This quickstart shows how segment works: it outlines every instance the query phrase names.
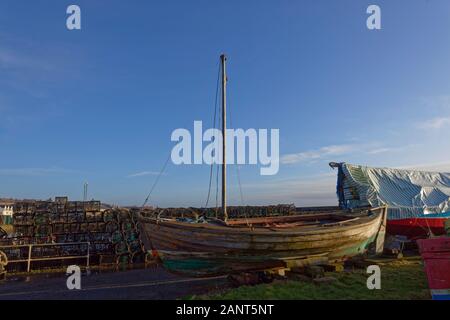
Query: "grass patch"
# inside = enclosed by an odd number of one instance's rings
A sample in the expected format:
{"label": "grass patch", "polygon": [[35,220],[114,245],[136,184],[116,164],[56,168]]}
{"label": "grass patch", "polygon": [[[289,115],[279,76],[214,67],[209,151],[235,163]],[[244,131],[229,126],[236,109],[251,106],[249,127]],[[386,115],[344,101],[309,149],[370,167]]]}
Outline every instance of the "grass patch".
{"label": "grass patch", "polygon": [[386,263],[379,263],[381,270],[381,290],[371,290],[367,289],[366,283],[368,275],[365,270],[357,269],[347,272],[327,272],[325,276],[330,276],[338,279],[331,283],[316,284],[311,282],[288,280],[276,281],[270,284],[264,284],[253,286],[244,286],[234,289],[227,290],[223,292],[200,296],[192,296],[191,299],[209,299],[218,300],[229,299],[233,300],[250,299],[260,300],[273,299],[350,299],[354,300],[363,299],[386,299],[390,300],[407,299],[431,299],[422,262],[417,260],[399,260]]}

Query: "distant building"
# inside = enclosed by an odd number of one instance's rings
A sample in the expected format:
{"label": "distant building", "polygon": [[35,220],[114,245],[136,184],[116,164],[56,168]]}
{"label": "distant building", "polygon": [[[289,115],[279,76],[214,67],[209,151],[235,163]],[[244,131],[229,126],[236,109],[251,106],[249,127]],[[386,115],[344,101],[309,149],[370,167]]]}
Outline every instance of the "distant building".
{"label": "distant building", "polygon": [[61,204],[66,204],[68,201],[68,197],[66,196],[58,196],[60,197],[55,197],[55,202]]}
{"label": "distant building", "polygon": [[13,204],[0,204],[0,223],[3,224],[12,224],[13,220]]}

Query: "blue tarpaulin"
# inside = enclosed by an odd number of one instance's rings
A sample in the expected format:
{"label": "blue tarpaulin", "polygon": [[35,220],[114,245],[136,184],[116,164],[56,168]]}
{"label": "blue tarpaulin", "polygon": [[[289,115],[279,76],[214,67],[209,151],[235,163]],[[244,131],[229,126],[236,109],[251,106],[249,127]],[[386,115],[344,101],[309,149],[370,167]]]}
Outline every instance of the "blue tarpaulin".
{"label": "blue tarpaulin", "polygon": [[340,207],[349,208],[388,205],[388,219],[400,219],[424,216],[431,217],[450,216],[450,173],[432,172],[383,168],[374,168],[344,163],[332,163],[331,166],[338,168],[337,191]]}

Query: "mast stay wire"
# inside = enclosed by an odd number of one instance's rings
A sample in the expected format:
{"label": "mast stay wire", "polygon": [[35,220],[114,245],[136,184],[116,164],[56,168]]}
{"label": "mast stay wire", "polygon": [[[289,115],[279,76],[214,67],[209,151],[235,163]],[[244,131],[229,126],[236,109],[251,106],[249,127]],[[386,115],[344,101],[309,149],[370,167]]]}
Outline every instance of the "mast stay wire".
{"label": "mast stay wire", "polygon": [[169,152],[169,154],[162,168],[154,182],[151,189],[144,202],[142,206],[142,208],[144,208],[148,201],[158,182],[161,176],[164,172],[171,158],[171,152]]}
{"label": "mast stay wire", "polygon": [[[219,167],[220,167],[217,163],[216,168],[216,184],[215,207],[215,217],[218,218],[219,203],[218,199],[219,189]],[[218,123],[218,124],[221,123],[222,115],[222,106],[219,106]]]}
{"label": "mast stay wire", "polygon": [[[218,62],[218,71],[216,87],[215,100],[214,112],[213,123],[213,128],[216,128],[217,108],[218,102],[219,85],[220,75],[220,66]],[[214,163],[212,162],[210,167],[209,184],[208,193],[206,201],[204,208],[207,209],[208,206],[211,193],[211,188],[213,176],[213,171]],[[217,207],[217,202],[216,205]]]}
{"label": "mast stay wire", "polygon": [[[163,166],[153,184],[150,191],[145,200],[142,206],[143,208],[149,202],[150,197],[159,181],[167,166],[171,157],[171,151],[169,154]],[[216,86],[215,103],[213,123],[214,129],[216,126],[217,112],[219,87],[220,73],[220,65],[218,69],[218,74]],[[207,208],[211,194],[211,189],[213,177],[213,171],[214,163],[211,163],[210,169],[209,182],[208,193],[206,201],[204,208]],[[244,200],[241,181],[240,176],[240,168],[238,164],[236,167],[236,171],[239,188],[240,194],[241,205],[244,206]],[[219,172],[219,167],[217,164],[216,177],[216,183],[215,210],[217,216],[218,206],[218,190],[219,178],[218,180]],[[232,108],[228,108],[228,112],[230,120],[230,125],[232,126],[231,109]],[[221,119],[220,113],[221,107],[219,107],[219,123]],[[245,212],[245,217],[247,220],[247,215]]]}
{"label": "mast stay wire", "polygon": [[[241,206],[244,207],[244,200],[241,182],[240,173],[240,167],[238,163],[235,164],[236,168],[236,172],[239,188],[240,196]],[[230,124],[230,126],[233,127],[232,122],[231,109],[228,103],[228,110],[227,108]],[[249,222],[248,218],[247,213],[245,210],[245,208],[243,208],[244,212],[244,217],[246,221],[247,226],[251,227],[252,228],[251,224]]]}
{"label": "mast stay wire", "polygon": [[[147,204],[150,198],[150,197],[159,181],[161,176],[164,172],[171,158],[171,152],[169,152],[169,154],[163,166],[153,184],[150,191],[145,200],[142,206],[143,208]],[[218,97],[219,84],[220,74],[220,65],[219,68],[216,89],[215,105],[214,116],[214,122],[213,124],[215,128],[216,126],[217,110],[218,101],[217,103]],[[213,168],[213,164],[211,164],[210,176],[209,181],[209,187],[207,200],[205,205],[205,209],[206,208],[209,202],[211,188]],[[217,180],[216,202],[216,212],[217,210],[218,202],[217,198],[219,197],[217,196],[218,190],[218,178]],[[217,175],[218,177],[218,172]]]}
{"label": "mast stay wire", "polygon": [[[242,188],[240,174],[240,168],[239,164],[236,163],[236,172],[239,188],[241,205],[244,206],[244,200]],[[230,126],[233,127],[232,120],[231,112],[231,108],[229,106],[227,110],[229,116]]]}

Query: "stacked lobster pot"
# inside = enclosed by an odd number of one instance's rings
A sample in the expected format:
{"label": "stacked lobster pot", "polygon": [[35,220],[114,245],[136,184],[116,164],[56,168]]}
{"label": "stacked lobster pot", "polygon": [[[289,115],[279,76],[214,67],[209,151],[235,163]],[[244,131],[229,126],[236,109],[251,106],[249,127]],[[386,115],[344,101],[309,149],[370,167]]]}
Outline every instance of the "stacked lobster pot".
{"label": "stacked lobster pot", "polygon": [[[294,204],[278,204],[280,205],[260,206],[228,206],[227,209],[228,217],[232,219],[239,218],[264,217],[273,216],[286,216],[296,214],[296,208]],[[215,217],[218,215],[220,208],[192,208],[159,208],[142,210],[142,214],[145,216],[157,215],[161,217],[192,219],[196,220],[203,216],[209,218]]]}
{"label": "stacked lobster pot", "polygon": [[137,210],[131,210],[122,208],[102,210],[100,201],[68,201],[63,198],[56,198],[55,201],[25,201],[16,203],[14,209],[14,236],[11,240],[12,244],[70,243],[74,245],[73,249],[80,248],[86,249],[76,244],[89,242],[90,264],[111,264],[143,262],[145,257],[145,251],[139,236],[139,228],[137,218]]}
{"label": "stacked lobster pot", "polygon": [[290,215],[295,214],[296,210],[295,205],[291,204],[278,204],[280,205],[258,206],[231,206],[227,207],[227,213],[230,218],[260,217],[277,216],[286,216]]}
{"label": "stacked lobster pot", "polygon": [[104,220],[106,223],[106,227],[111,236],[111,242],[114,253],[113,258],[115,259],[114,263],[128,263],[143,262],[145,253],[145,249],[139,235],[139,223],[137,218],[138,214],[138,210],[120,209],[113,209],[105,211]]}

